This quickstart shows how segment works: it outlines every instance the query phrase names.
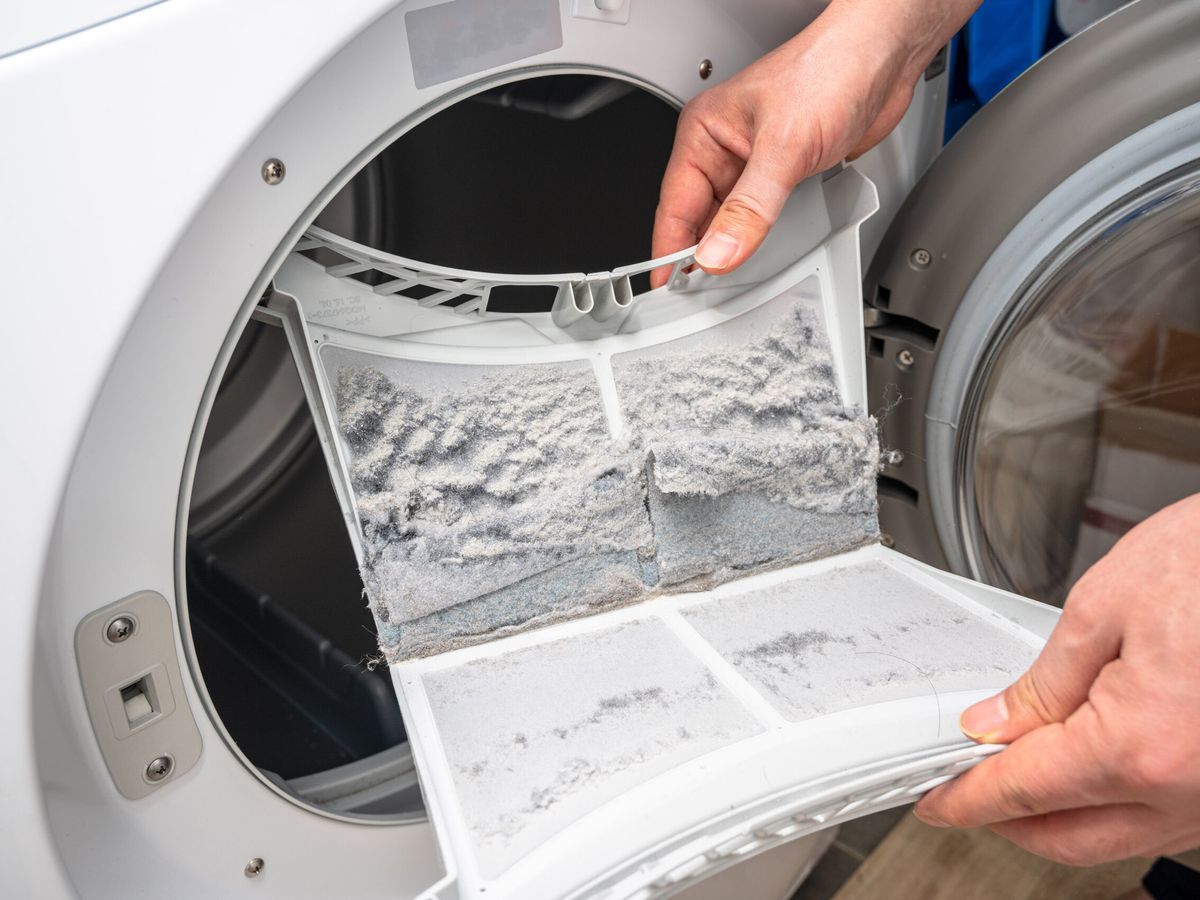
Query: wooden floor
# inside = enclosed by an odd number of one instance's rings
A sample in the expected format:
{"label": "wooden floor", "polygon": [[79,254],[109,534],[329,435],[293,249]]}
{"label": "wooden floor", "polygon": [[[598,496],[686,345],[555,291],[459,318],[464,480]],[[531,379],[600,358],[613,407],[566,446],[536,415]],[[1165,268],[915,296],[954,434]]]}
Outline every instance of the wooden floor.
{"label": "wooden floor", "polygon": [[[967,831],[929,828],[909,814],[886,837],[834,896],[834,900],[1035,900],[1113,900],[1137,885],[1151,863],[1144,860],[1133,860],[1085,869],[1065,867],[1033,856],[984,829]],[[1180,859],[1195,866],[1195,853]]]}

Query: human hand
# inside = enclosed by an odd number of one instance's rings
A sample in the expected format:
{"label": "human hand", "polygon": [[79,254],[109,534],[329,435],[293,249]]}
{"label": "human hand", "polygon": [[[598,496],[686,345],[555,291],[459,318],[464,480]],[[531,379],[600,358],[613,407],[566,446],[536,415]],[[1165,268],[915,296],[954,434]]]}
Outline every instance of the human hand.
{"label": "human hand", "polygon": [[[665,256],[701,241],[696,262],[709,273],[724,274],[740,266],[758,249],[794,187],[807,177],[869,150],[895,128],[912,100],[914,86],[934,56],[979,4],[979,0],[833,0],[823,13],[799,35],[723,83],[696,97],[681,113],[672,154],[663,181],[653,236],[653,257]],[[665,284],[668,268],[652,274],[654,287]]]}
{"label": "human hand", "polygon": [[1200,844],[1200,494],[1170,506],[1133,529],[1079,580],[1069,595],[1060,622],[1031,669],[1003,693],[966,710],[960,722],[965,734],[982,743],[1010,743],[1008,747],[956,780],[929,793],[916,805],[916,815],[931,826],[985,826],[1036,854],[1070,865],[1090,865],[1122,858],[1177,853]]}

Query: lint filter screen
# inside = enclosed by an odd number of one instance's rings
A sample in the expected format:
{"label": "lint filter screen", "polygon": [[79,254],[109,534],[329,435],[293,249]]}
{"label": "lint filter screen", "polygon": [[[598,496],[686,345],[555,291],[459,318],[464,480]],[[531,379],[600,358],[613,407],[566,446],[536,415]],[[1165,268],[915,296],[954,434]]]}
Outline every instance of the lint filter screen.
{"label": "lint filter screen", "polygon": [[[394,661],[452,650],[537,626],[584,616],[663,593],[707,587],[747,573],[839,553],[877,540],[875,481],[879,456],[874,423],[863,411],[844,407],[820,314],[817,281],[811,278],[753,310],[695,335],[612,357],[611,368],[585,361],[496,366],[450,365],[388,357],[327,345],[321,357],[334,388],[337,424],[346,446],[361,535],[364,580],[387,657]],[[620,414],[606,410],[603,396],[614,397]]]}
{"label": "lint filter screen", "polygon": [[628,790],[691,759],[762,731],[760,725],[662,623],[652,618],[478,660],[424,678],[458,799],[484,875],[492,878],[583,815]]}
{"label": "lint filter screen", "polygon": [[843,407],[826,335],[813,307],[800,301],[805,285],[719,327],[649,349],[613,358],[618,393],[631,439],[645,459],[647,505],[655,535],[662,586],[710,584],[782,561],[797,562],[837,554],[876,539],[878,533],[875,481],[879,457],[875,423],[860,410]]}
{"label": "lint filter screen", "polygon": [[638,598],[652,581],[653,536],[644,506],[644,481],[639,457],[627,443],[610,436],[590,363],[484,367],[393,360],[346,352],[352,362],[338,363],[336,387],[341,429],[351,453],[351,475],[362,531],[365,584],[378,622],[381,644],[391,658],[427,655],[526,626],[611,607]]}
{"label": "lint filter screen", "polygon": [[835,569],[823,575],[714,599],[684,610],[683,618],[788,720],[797,721],[862,706],[926,694],[992,688],[1013,682],[1032,663],[1038,652],[1032,643],[978,617],[958,604],[913,582],[882,562],[873,562],[854,568]]}
{"label": "lint filter screen", "polygon": [[[715,592],[651,604],[643,617],[616,624],[601,623],[568,637],[554,636],[540,642],[459,661],[460,653],[437,660],[420,678],[460,815],[484,876],[492,879],[591,811],[657,776],[719,749],[772,736],[768,732],[803,728],[803,720],[892,700],[948,695],[978,688],[996,689],[1012,681],[1036,656],[1035,642],[976,609],[949,599],[886,564],[869,560],[814,573],[801,568],[758,579],[746,591],[729,584]],[[929,703],[918,714],[931,733],[941,720],[938,703]],[[692,774],[697,791],[720,791],[701,767]],[[782,715],[781,721],[764,720],[757,708],[764,701]],[[862,741],[887,739],[863,728]],[[732,691],[729,678],[746,686],[745,695]],[[827,771],[836,771],[839,760],[834,756]]]}

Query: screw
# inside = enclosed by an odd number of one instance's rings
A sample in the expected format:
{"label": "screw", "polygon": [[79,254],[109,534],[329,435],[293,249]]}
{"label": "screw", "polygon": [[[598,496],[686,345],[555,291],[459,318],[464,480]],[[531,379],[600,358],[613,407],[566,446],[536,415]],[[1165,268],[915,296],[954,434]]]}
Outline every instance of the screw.
{"label": "screw", "polygon": [[897,449],[893,449],[886,452],[884,456],[886,464],[893,466],[898,466],[902,464],[904,460],[904,453]]}
{"label": "screw", "polygon": [[173,770],[174,765],[173,760],[169,755],[164,754],[153,759],[146,767],[145,772],[145,776],[148,781],[152,783],[160,782],[167,778]]}
{"label": "screw", "polygon": [[106,638],[112,643],[121,643],[130,637],[136,629],[136,622],[129,616],[122,615],[116,617],[109,622],[105,631]]}
{"label": "screw", "polygon": [[255,857],[250,860],[246,865],[244,869],[244,873],[247,878],[255,878],[263,871],[265,864],[263,858]]}
{"label": "screw", "polygon": [[919,269],[925,269],[929,267],[933,260],[932,254],[927,249],[919,248],[913,251],[910,256],[910,262],[913,267]]}
{"label": "screw", "polygon": [[698,69],[699,76],[703,80],[707,80],[712,75],[714,68],[712,61],[706,58],[700,61]]}
{"label": "screw", "polygon": [[895,543],[894,539],[890,534],[884,533],[880,537],[880,543],[886,548],[893,548]]}
{"label": "screw", "polygon": [[911,351],[904,349],[898,352],[896,357],[898,365],[902,368],[908,369],[914,364],[915,360],[914,356]]}
{"label": "screw", "polygon": [[262,170],[262,179],[269,185],[277,185],[284,179],[286,172],[286,168],[283,162],[276,158],[272,158],[263,163]]}

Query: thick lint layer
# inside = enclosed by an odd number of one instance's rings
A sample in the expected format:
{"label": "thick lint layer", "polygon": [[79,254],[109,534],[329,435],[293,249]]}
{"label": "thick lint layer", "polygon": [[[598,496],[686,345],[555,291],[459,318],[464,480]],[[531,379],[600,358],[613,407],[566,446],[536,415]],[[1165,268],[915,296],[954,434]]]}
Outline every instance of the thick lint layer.
{"label": "thick lint layer", "polygon": [[663,494],[712,497],[751,491],[772,502],[821,513],[870,512],[875,501],[871,478],[860,477],[877,466],[878,450],[876,431],[870,422],[830,419],[817,431],[781,435],[782,429],[764,429],[711,437],[698,432],[677,431],[646,446],[653,459],[653,483]]}
{"label": "thick lint layer", "polygon": [[352,454],[352,476],[363,534],[365,583],[380,625],[381,643],[390,656],[426,655],[532,622],[558,619],[611,606],[640,595],[656,576],[642,562],[652,556],[653,537],[644,507],[644,477],[641,456],[610,438],[590,365],[523,366],[491,369],[448,367],[406,362],[403,381],[374,368],[341,368],[338,386],[341,427]]}
{"label": "thick lint layer", "polygon": [[347,446],[363,539],[364,579],[380,628],[380,642],[390,660],[428,655],[631,602],[660,591],[716,583],[762,567],[783,565],[850,550],[877,538],[875,483],[879,454],[874,422],[858,411],[843,409],[828,344],[816,314],[797,296],[786,294],[745,315],[691,337],[612,358],[617,395],[626,425],[620,438],[612,438],[593,367],[588,362],[509,366],[454,366],[357,355],[337,362],[337,406]]}
{"label": "thick lint layer", "polygon": [[648,495],[659,551],[658,560],[664,586],[700,580],[711,584],[762,566],[803,561],[853,549],[877,538],[875,479],[880,459],[875,423],[860,412],[842,407],[828,343],[813,310],[786,294],[726,326],[613,360],[618,390],[632,441],[645,448],[651,461]]}

